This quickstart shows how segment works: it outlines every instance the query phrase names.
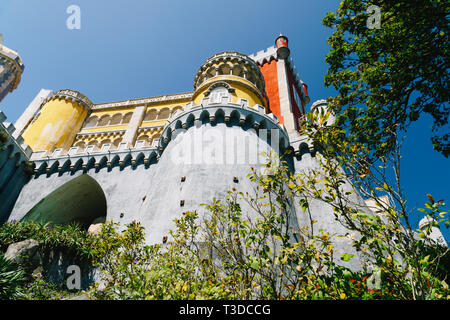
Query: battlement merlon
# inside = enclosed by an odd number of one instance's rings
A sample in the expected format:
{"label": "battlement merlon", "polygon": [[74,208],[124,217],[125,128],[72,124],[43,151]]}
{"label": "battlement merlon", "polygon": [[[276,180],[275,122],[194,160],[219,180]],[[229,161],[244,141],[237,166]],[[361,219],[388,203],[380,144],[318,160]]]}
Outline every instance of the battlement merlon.
{"label": "battlement merlon", "polygon": [[15,136],[14,134],[17,130],[13,124],[5,121],[7,116],[0,110],[0,131],[4,132],[8,135],[8,139],[5,145],[12,145],[14,149],[14,153],[20,152],[22,160],[27,161],[29,160],[33,152],[31,148],[28,145],[24,144],[24,139],[19,135]]}

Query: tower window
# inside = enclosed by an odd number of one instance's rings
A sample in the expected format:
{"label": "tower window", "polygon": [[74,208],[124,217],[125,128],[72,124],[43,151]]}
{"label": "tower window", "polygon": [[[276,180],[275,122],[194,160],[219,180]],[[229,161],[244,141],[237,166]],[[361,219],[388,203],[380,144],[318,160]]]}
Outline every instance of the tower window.
{"label": "tower window", "polygon": [[222,102],[222,97],[229,97],[228,90],[222,86],[211,91],[210,96],[210,102],[213,103],[218,103]]}

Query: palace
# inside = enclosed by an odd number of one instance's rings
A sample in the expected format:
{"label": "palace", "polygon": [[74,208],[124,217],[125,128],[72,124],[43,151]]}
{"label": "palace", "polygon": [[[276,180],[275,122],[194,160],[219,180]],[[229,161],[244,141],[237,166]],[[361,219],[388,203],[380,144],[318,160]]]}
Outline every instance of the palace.
{"label": "palace", "polygon": [[[263,167],[263,159],[258,156],[261,151],[283,155],[286,149],[293,151],[285,160],[293,173],[317,166],[314,147],[301,133],[300,122],[309,103],[308,86],[300,79],[290,55],[287,37],[280,35],[273,46],[251,55],[230,51],[218,53],[204,61],[194,78],[194,91],[154,97],[99,103],[94,103],[82,93],[68,89],[54,91],[42,89],[14,125],[4,122],[5,116],[0,112],[0,129],[3,133],[5,150],[0,153],[0,222],[15,220],[32,220],[61,224],[77,221],[89,228],[94,228],[109,219],[124,225],[134,220],[141,222],[146,229],[148,243],[162,243],[174,225],[173,220],[189,210],[202,211],[200,204],[210,202],[213,198],[224,199],[227,191],[235,188],[244,191],[253,190],[253,184],[247,177],[253,167]],[[291,218],[295,226],[301,227],[309,224],[312,219],[317,221],[317,228],[338,234],[345,234],[345,228],[335,221],[331,206],[311,200],[310,207],[313,217],[307,217],[303,210],[294,205]],[[8,92],[17,87],[23,66],[18,55],[13,56],[10,51],[1,51],[2,70],[10,70],[0,84]],[[347,238],[338,238],[334,248],[358,255]],[[310,106],[312,112],[326,107],[325,100],[318,100]],[[354,201],[370,212],[363,199],[354,193]],[[348,262],[355,268],[360,268],[360,261]]]}

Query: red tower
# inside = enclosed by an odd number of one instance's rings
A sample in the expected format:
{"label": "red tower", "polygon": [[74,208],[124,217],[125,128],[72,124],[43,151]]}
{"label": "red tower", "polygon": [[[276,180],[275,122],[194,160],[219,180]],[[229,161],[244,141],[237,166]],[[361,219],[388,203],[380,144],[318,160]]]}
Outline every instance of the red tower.
{"label": "red tower", "polygon": [[265,79],[266,92],[269,100],[268,112],[272,113],[277,116],[280,122],[284,124],[288,132],[300,131],[300,120],[305,114],[305,107],[310,101],[307,90],[307,85],[301,80],[295,71],[295,67],[293,61],[290,57],[290,50],[288,46],[288,37],[281,35],[275,41],[275,46],[270,47],[266,50],[260,51],[255,55],[249,55],[258,65]]}

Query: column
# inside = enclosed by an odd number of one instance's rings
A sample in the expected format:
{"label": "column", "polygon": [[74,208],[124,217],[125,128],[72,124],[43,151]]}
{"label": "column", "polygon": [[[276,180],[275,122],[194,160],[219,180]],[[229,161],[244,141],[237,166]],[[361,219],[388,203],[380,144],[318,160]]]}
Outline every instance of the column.
{"label": "column", "polygon": [[134,144],[136,137],[138,129],[140,126],[145,115],[146,105],[141,105],[143,106],[137,106],[134,111],[123,138],[122,143],[126,142],[126,146],[130,148],[134,146]]}
{"label": "column", "polygon": [[288,133],[296,131],[296,128],[294,120],[294,115],[292,110],[292,106],[290,92],[286,63],[284,59],[279,58],[277,62],[277,73],[279,94],[280,104],[280,112],[283,117],[284,123],[283,123]]}

